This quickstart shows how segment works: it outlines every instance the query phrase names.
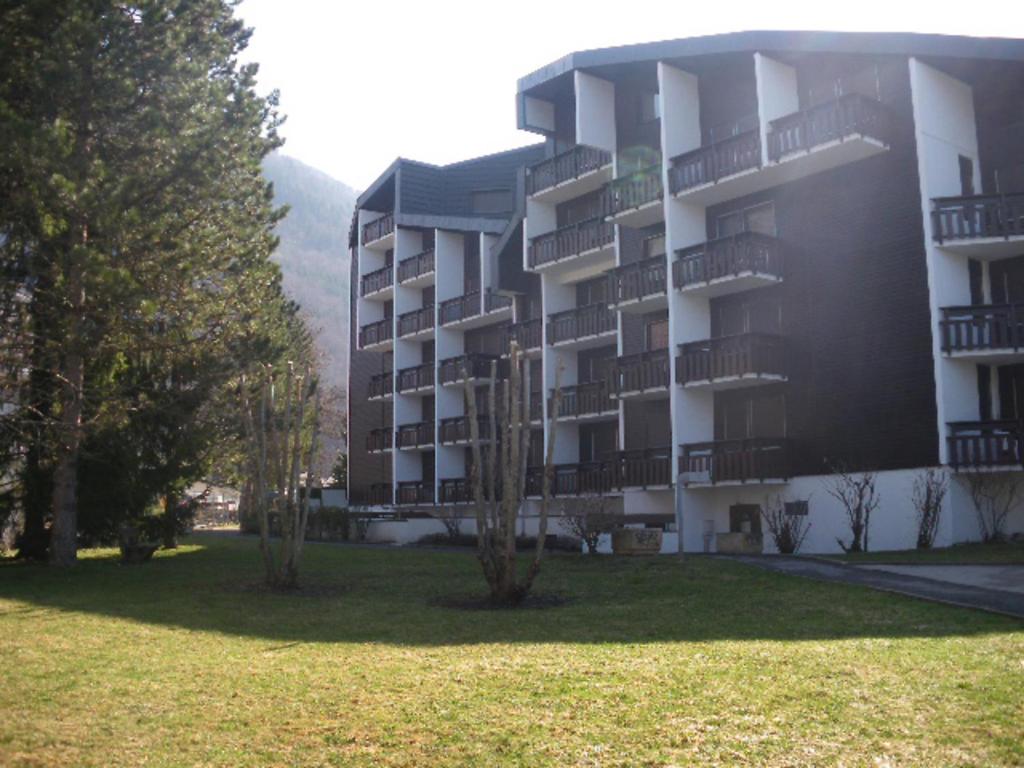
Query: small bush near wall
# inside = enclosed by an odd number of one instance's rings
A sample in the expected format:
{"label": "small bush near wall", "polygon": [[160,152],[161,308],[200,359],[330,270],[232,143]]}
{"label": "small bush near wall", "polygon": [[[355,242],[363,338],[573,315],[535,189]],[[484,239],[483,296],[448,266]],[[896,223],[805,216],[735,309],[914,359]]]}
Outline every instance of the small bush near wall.
{"label": "small bush near wall", "polygon": [[[333,507],[310,508],[307,526],[306,539],[312,541],[363,541],[366,537],[366,532],[371,521],[380,515],[354,512],[347,508]],[[240,518],[240,526],[243,533],[258,533],[258,523],[255,516],[242,514]],[[272,512],[268,517],[271,535],[276,536],[280,534],[280,518]]]}
{"label": "small bush near wall", "polygon": [[762,516],[779,554],[794,554],[799,550],[810,528],[808,517],[808,501],[784,501],[780,495],[767,497],[761,511]]}

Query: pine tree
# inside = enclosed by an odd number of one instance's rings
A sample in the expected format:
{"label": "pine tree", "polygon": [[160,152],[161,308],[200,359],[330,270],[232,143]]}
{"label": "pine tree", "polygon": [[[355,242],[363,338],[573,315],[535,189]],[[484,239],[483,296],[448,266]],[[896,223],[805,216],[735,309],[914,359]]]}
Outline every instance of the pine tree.
{"label": "pine tree", "polygon": [[24,342],[32,362],[26,401],[38,401],[40,460],[52,469],[50,562],[66,566],[76,558],[79,470],[82,447],[91,437],[135,417],[141,399],[153,405],[174,392],[155,396],[140,383],[201,365],[212,395],[252,359],[274,364],[298,335],[288,332],[296,313],[280,292],[280,273],[268,258],[276,243],[272,228],[283,212],[273,210],[271,190],[260,174],[260,161],[278,144],[276,97],[261,98],[254,92],[256,67],[236,62],[251,34],[233,14],[235,3],[222,0],[149,0],[129,5],[100,0],[33,0],[0,5],[0,169],[0,241],[5,265],[21,263],[31,329]]}

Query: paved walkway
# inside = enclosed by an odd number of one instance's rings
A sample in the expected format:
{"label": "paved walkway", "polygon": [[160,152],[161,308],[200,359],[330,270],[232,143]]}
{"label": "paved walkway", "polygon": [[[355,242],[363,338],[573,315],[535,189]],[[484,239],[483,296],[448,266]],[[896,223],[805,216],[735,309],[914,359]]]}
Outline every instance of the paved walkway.
{"label": "paved walkway", "polygon": [[[932,601],[1004,614],[1024,619],[1024,566],[855,566],[836,564],[810,558],[771,556],[733,556],[731,559],[765,569],[818,580],[854,584]],[[1011,582],[1013,589],[995,589],[990,586],[994,573],[981,574],[979,569],[1009,569],[1013,571]]]}
{"label": "paved walkway", "polygon": [[857,565],[858,568],[882,571],[992,590],[1011,592],[1024,595],[1024,565],[1001,564],[983,565],[915,565],[893,564],[874,564],[870,565]]}

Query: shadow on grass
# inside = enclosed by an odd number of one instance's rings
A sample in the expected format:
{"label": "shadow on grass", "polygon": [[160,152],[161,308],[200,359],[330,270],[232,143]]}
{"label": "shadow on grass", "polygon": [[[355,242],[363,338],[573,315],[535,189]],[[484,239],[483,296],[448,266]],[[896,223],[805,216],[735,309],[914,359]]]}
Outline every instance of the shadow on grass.
{"label": "shadow on grass", "polygon": [[465,611],[443,603],[482,597],[485,585],[475,560],[470,553],[307,545],[302,570],[306,596],[279,594],[252,588],[260,582],[260,562],[254,538],[202,533],[193,537],[178,551],[160,553],[144,566],[120,566],[115,552],[89,553],[75,569],[63,572],[36,565],[7,562],[0,564],[0,600],[18,601],[0,606],[0,625],[36,608],[113,617],[151,624],[282,642],[367,642],[422,646],[488,643],[633,643],[765,640],[794,641],[834,639],[962,636],[1024,630],[1024,624],[1011,619],[928,603],[844,585],[819,583],[715,559],[695,557],[682,564],[670,558],[630,559],[563,555],[546,559],[538,584],[539,591],[565,599],[565,604],[546,610]]}

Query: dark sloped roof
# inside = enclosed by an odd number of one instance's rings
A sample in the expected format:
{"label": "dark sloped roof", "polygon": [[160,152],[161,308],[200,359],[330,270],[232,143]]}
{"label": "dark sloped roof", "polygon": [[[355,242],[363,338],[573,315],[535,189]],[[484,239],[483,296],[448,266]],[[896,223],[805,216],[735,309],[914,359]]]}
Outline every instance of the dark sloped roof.
{"label": "dark sloped roof", "polygon": [[1024,39],[992,38],[893,32],[759,31],[740,32],[629,45],[571,53],[525,76],[518,81],[518,93],[527,92],[573,70],[717,54],[739,53],[749,51],[785,51],[815,53],[890,55],[1024,61]]}

